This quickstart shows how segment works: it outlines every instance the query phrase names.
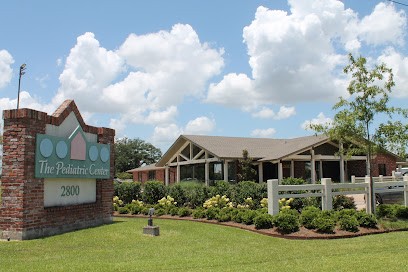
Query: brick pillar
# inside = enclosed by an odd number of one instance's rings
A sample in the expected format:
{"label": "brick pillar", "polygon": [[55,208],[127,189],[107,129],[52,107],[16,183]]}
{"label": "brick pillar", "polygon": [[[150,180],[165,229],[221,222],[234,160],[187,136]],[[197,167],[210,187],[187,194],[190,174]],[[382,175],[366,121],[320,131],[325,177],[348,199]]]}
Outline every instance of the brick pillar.
{"label": "brick pillar", "polygon": [[25,239],[26,233],[34,228],[41,223],[41,218],[43,214],[43,192],[44,188],[43,179],[34,179],[35,144],[37,133],[44,133],[47,116],[45,113],[29,109],[20,109],[18,110],[7,110],[3,112],[4,123],[3,144],[3,152],[1,194],[2,194],[0,210],[0,215],[1,239],[7,239],[7,238],[20,240]]}

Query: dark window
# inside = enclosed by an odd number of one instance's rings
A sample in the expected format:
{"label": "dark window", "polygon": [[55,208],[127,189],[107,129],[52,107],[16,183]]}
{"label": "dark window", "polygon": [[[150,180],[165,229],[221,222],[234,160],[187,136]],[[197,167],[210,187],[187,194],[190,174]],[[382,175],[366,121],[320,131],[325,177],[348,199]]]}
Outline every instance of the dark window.
{"label": "dark window", "polygon": [[379,175],[387,176],[385,175],[387,175],[386,170],[386,164],[380,164],[378,165],[379,169]]}
{"label": "dark window", "polygon": [[148,180],[151,181],[156,180],[156,171],[149,171],[148,174]]}
{"label": "dark window", "polygon": [[143,172],[138,172],[138,181],[141,182],[142,182]]}

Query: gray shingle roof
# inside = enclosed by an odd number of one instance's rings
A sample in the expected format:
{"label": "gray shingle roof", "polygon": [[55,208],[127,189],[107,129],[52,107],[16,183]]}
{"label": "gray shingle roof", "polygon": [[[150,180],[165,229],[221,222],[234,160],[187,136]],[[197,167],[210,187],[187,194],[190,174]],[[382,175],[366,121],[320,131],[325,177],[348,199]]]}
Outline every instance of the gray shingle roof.
{"label": "gray shingle roof", "polygon": [[194,144],[208,151],[219,158],[234,159],[242,158],[242,153],[243,149],[247,149],[250,157],[263,161],[270,161],[279,159],[301,152],[305,149],[318,145],[327,141],[327,137],[324,135],[311,136],[289,139],[254,138],[234,137],[211,136],[191,135],[181,135],[156,165],[159,166],[164,166],[171,158],[174,154],[186,141],[190,141]]}

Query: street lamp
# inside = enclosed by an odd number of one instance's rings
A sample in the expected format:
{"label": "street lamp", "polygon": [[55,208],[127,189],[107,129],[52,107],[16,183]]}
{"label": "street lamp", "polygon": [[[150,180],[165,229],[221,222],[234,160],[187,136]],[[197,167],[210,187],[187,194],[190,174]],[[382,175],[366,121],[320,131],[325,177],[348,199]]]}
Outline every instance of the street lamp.
{"label": "street lamp", "polygon": [[24,64],[20,67],[19,78],[18,94],[17,105],[17,109],[19,109],[19,102],[20,92],[21,76],[25,74],[26,64]]}

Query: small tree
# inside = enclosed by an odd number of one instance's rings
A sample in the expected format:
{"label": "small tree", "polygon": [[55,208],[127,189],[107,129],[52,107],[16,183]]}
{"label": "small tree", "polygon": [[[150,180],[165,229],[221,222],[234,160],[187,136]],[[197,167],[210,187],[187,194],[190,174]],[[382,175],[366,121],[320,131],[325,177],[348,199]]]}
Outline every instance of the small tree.
{"label": "small tree", "polygon": [[[386,148],[398,153],[401,157],[406,155],[406,147],[408,143],[408,124],[404,124],[400,121],[390,121],[397,115],[408,118],[408,110],[388,106],[389,99],[388,95],[394,85],[392,70],[383,63],[374,67],[371,71],[367,70],[366,65],[366,59],[360,56],[356,61],[350,52],[349,57],[350,64],[344,68],[344,73],[352,75],[352,79],[347,89],[350,96],[348,100],[341,97],[339,102],[332,107],[336,110],[342,109],[335,115],[332,124],[316,125],[309,126],[317,132],[323,132],[332,140],[338,140],[340,144],[340,148],[339,152],[346,155],[346,158],[358,154],[367,154],[368,168],[370,176],[370,186],[371,212],[375,213],[375,204],[372,162],[372,155]],[[379,123],[377,117],[388,119],[387,123]],[[347,148],[343,148],[343,144],[347,144]],[[377,85],[383,83],[383,88]]]}
{"label": "small tree", "polygon": [[237,174],[240,181],[255,181],[257,173],[255,169],[252,168],[252,164],[253,160],[250,156],[249,158],[248,152],[245,148],[242,153],[243,155],[243,159],[240,159],[238,163],[240,169],[240,173]]}

